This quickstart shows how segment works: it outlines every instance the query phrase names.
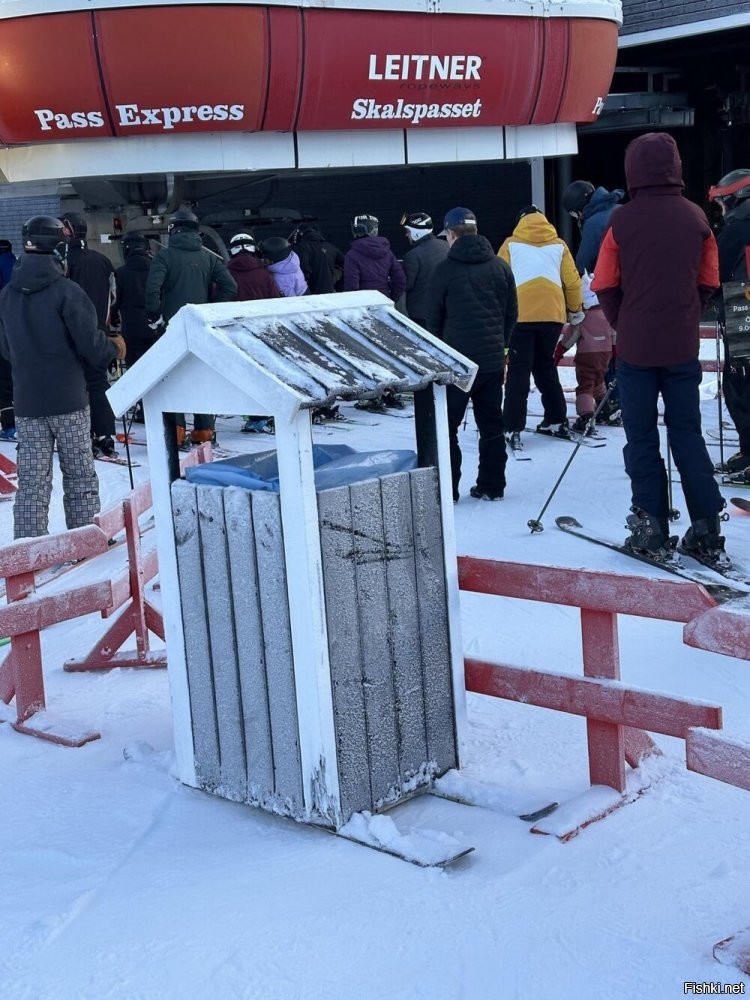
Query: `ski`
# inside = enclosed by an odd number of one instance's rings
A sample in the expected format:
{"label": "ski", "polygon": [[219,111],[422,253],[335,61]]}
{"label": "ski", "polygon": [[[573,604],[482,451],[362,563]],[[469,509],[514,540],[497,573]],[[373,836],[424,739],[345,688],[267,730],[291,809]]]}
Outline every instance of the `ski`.
{"label": "ski", "polygon": [[582,435],[572,430],[569,430],[570,437],[565,438],[554,435],[536,431],[535,432],[541,438],[560,441],[569,444],[578,444],[579,442],[583,445],[590,448],[598,448],[606,446],[606,439],[602,438],[594,438]]}
{"label": "ski", "polygon": [[133,460],[129,461],[126,457],[116,456],[98,455],[94,456],[95,460],[110,464],[114,464],[127,467],[135,468],[140,466],[139,462]]}
{"label": "ski", "polygon": [[373,420],[357,419],[346,417],[338,417],[333,419],[313,420],[313,426],[325,426],[332,427],[340,424],[373,427],[379,425],[379,420]]}
{"label": "ski", "polygon": [[521,449],[514,449],[509,445],[507,445],[506,449],[508,453],[512,456],[514,460],[519,461],[532,461],[532,456],[528,455]]}
{"label": "ski", "polygon": [[[567,533],[599,545],[671,574],[701,584],[719,604],[741,597],[746,597],[750,591],[750,586],[741,586],[745,581],[732,581],[740,586],[731,586],[729,582],[725,583],[718,582],[709,575],[702,564],[698,564],[700,568],[694,570],[675,561],[668,562],[655,560],[643,554],[634,551],[623,544],[587,531],[583,527],[574,517],[563,516],[556,518],[556,525]],[[712,568],[715,573],[730,582],[730,577],[716,568]]]}
{"label": "ski", "polygon": [[734,506],[743,511],[750,514],[750,501],[743,498],[731,497],[730,501]]}
{"label": "ski", "polygon": [[118,443],[125,444],[132,446],[146,447],[147,443],[145,440],[133,437],[132,435],[126,435],[123,433],[119,433],[115,435]]}

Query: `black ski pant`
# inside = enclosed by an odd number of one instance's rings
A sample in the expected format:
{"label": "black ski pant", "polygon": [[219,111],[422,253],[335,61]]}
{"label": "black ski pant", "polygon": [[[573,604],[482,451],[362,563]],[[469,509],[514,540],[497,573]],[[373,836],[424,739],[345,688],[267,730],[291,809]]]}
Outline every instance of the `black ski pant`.
{"label": "black ski pant", "polygon": [[12,371],[10,363],[4,358],[0,356],[0,429],[5,430],[15,427],[15,419],[13,405],[13,390]]}
{"label": "black ski pant", "polygon": [[505,427],[509,433],[524,430],[527,416],[527,405],[531,375],[540,392],[545,422],[552,424],[562,423],[566,419],[567,409],[554,358],[554,350],[562,328],[562,323],[517,323],[510,338],[503,416]]}
{"label": "black ski pant", "polygon": [[702,378],[700,362],[696,359],[685,364],[660,367],[644,367],[631,365],[617,358],[617,379],[622,407],[622,418],[627,442],[623,450],[626,471],[631,481],[632,506],[658,518],[666,537],[668,530],[669,491],[665,464],[660,449],[657,403],[661,393],[664,406],[664,417],[669,445],[681,479],[681,483],[691,522],[714,516],[725,506],[714,475],[713,466],[702,435],[699,389]]}
{"label": "black ski pant", "polygon": [[454,500],[458,498],[458,488],[461,476],[462,456],[458,441],[458,431],[463,419],[470,399],[472,403],[474,418],[479,434],[478,468],[476,485],[481,490],[492,494],[504,492],[506,482],[505,472],[507,459],[502,411],[503,385],[503,370],[495,372],[478,373],[472,386],[468,393],[452,385],[447,386],[447,411],[453,491]]}
{"label": "black ski pant", "polygon": [[94,366],[84,361],[83,366],[88,392],[91,417],[91,432],[93,437],[115,437],[115,417],[106,395],[109,385],[109,381],[107,377],[107,367]]}
{"label": "black ski pant", "polygon": [[725,362],[722,381],[723,393],[731,418],[739,435],[739,451],[746,456],[750,456],[750,360],[734,360],[730,359]]}

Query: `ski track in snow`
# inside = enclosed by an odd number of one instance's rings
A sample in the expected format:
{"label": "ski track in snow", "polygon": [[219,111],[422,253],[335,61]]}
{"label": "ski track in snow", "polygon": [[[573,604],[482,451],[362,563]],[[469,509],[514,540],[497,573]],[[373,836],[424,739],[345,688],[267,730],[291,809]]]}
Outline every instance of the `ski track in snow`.
{"label": "ski track in snow", "polygon": [[[8,1000],[434,1000],[633,1000],[683,996],[683,980],[746,983],[749,978],[712,960],[712,944],[750,924],[746,882],[750,863],[750,794],[684,770],[684,742],[655,736],[665,756],[643,766],[652,784],[641,796],[564,845],[552,837],[534,836],[516,814],[579,795],[588,785],[584,719],[469,694],[465,775],[497,790],[494,809],[472,808],[428,796],[417,797],[390,813],[401,831],[440,830],[477,850],[445,871],[421,869],[329,835],[180,785],[173,773],[167,676],[157,671],[65,675],[62,662],[92,645],[105,623],[93,615],[47,629],[43,636],[48,708],[101,730],[102,740],[80,749],[60,748],[22,736],[0,723],[0,925],[3,929],[0,994]],[[465,471],[455,512],[458,553],[523,562],[587,567],[658,579],[660,572],[563,534],[553,523],[559,514],[573,514],[593,529],[622,538],[630,496],[621,456],[622,430],[606,429],[609,448],[580,450],[543,520],[544,533],[531,535],[525,521],[537,516],[570,452],[534,433],[523,435],[533,462],[508,463],[506,499],[493,505],[467,497],[476,466],[477,438],[471,416],[461,435]],[[634,686],[723,705],[726,731],[750,738],[750,675],[747,663],[685,647],[680,624],[620,617],[621,677]],[[462,598],[463,645],[467,655],[573,674],[581,672],[580,616],[575,608],[465,594]],[[345,443],[359,449],[413,446],[413,424],[384,414],[376,427],[315,427],[313,440]],[[232,450],[259,451],[274,447],[274,437],[242,435],[240,417],[219,420],[219,441]],[[103,508],[128,491],[128,469],[98,463]],[[733,508],[725,525],[729,553],[747,554],[749,520]],[[55,472],[51,529],[63,528],[60,480]],[[707,380],[703,408],[705,425],[716,427],[716,405]],[[12,535],[12,504],[0,505],[3,537]],[[136,484],[149,478],[145,450],[140,450]],[[679,484],[674,485],[676,505],[685,510]],[[13,715],[1,704],[0,720]]]}

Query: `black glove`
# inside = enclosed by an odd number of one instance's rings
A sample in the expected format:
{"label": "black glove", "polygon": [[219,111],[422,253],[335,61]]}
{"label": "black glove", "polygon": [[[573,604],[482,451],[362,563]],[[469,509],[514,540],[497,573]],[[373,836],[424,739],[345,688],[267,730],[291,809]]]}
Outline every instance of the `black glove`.
{"label": "black glove", "polygon": [[152,331],[157,334],[162,332],[166,325],[166,322],[161,314],[147,314],[147,324]]}

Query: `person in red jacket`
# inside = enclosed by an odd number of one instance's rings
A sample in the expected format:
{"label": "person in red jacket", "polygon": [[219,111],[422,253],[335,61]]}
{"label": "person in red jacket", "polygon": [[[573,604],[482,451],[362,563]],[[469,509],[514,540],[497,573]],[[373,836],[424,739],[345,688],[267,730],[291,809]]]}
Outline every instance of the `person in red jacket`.
{"label": "person in red jacket", "polygon": [[625,467],[631,481],[632,507],[626,523],[632,532],[626,542],[632,549],[661,561],[672,558],[676,540],[669,537],[669,493],[667,475],[660,449],[657,402],[662,395],[668,439],[680,476],[691,523],[680,548],[716,565],[729,565],[720,531],[720,513],[724,505],[702,434],[699,391],[702,374],[699,358],[699,326],[703,307],[720,284],[716,241],[704,212],[683,197],[682,164],[674,138],[665,133],[647,133],[630,142],[625,154],[625,173],[631,200],[614,212],[600,248],[592,286],[612,327],[617,331],[617,376],[627,443],[624,449]]}

